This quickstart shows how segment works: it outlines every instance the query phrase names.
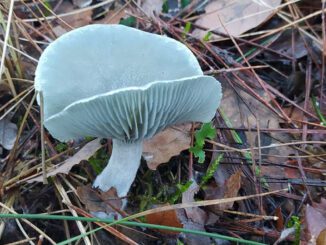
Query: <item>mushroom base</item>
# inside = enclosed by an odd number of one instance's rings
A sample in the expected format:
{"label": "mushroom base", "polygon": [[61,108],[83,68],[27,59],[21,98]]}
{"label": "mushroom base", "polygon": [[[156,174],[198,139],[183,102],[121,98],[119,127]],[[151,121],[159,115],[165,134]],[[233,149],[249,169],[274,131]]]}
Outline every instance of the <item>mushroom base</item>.
{"label": "mushroom base", "polygon": [[117,140],[113,140],[113,148],[111,156],[107,165],[101,173],[102,174],[98,175],[92,187],[98,188],[103,191],[108,191],[112,187],[116,188],[117,193],[119,197],[126,196],[136,176],[140,163],[142,152],[142,141],[139,141],[131,143],[127,143]]}

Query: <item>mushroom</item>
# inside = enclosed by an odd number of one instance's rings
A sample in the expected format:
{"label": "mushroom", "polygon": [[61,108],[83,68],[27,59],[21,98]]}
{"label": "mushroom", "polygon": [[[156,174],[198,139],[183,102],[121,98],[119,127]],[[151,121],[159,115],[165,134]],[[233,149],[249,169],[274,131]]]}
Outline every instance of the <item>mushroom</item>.
{"label": "mushroom", "polygon": [[134,180],[141,161],[143,139],[150,138],[170,125],[193,121],[204,122],[210,121],[214,115],[221,99],[221,86],[217,80],[209,76],[204,76],[197,60],[190,50],[180,42],[167,37],[149,33],[121,25],[101,25],[97,24],[78,28],[63,35],[49,45],[41,56],[36,70],[35,85],[36,91],[42,91],[44,99],[44,124],[53,137],[61,141],[65,141],[89,136],[113,139],[113,151],[108,163],[100,175],[96,179],[93,185],[105,192],[114,186],[119,197],[125,196]]}

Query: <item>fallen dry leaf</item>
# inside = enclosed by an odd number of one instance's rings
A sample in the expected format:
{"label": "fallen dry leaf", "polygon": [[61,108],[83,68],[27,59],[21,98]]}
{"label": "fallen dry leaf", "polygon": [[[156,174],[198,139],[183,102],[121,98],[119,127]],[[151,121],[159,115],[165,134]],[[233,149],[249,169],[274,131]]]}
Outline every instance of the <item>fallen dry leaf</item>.
{"label": "fallen dry leaf", "polygon": [[[100,143],[100,139],[96,139],[90,142],[89,142],[83,147],[75,154],[71,157],[67,159],[61,164],[56,165],[56,167],[49,170],[48,169],[47,176],[50,177],[48,176],[53,176],[59,173],[68,174],[72,167],[78,164],[83,160],[87,160],[98,150],[103,146]],[[41,182],[44,180],[40,172],[40,175],[27,181],[28,183],[37,182]]]}
{"label": "fallen dry leaf", "polygon": [[276,222],[276,228],[278,231],[282,231],[284,228],[284,221],[282,211],[280,207],[277,207],[275,210],[275,214],[278,218]]}
{"label": "fallen dry leaf", "polygon": [[[104,192],[97,190],[94,189],[89,185],[85,186],[81,186],[77,187],[77,194],[82,203],[84,203],[87,209],[91,212],[103,212],[108,214],[111,213],[115,212],[114,208],[115,210],[116,209],[120,210],[122,206],[122,201],[117,195],[116,189],[112,187],[108,191]],[[113,209],[112,206],[114,207]]]}
{"label": "fallen dry leaf", "polygon": [[[224,198],[229,198],[236,197],[238,194],[239,190],[241,186],[241,172],[240,170],[230,176],[230,178],[226,181],[225,185],[226,187],[224,195]],[[230,203],[221,204],[220,207],[221,210],[227,209],[231,209],[233,206],[234,202],[228,202]]]}
{"label": "fallen dry leaf", "polygon": [[[84,26],[90,24],[92,20],[92,10],[86,10],[88,11],[84,11],[60,18],[70,26],[74,28],[76,28]],[[67,1],[63,1],[62,3],[57,10],[57,13],[68,13],[76,10],[74,6],[71,2]],[[70,28],[60,21],[60,24],[65,30],[70,31]]]}
{"label": "fallen dry leaf", "polygon": [[[180,221],[185,229],[191,229],[196,230],[205,231],[205,227],[208,216],[206,212],[202,209],[198,207],[190,207],[184,209],[184,212],[178,212],[178,217]],[[182,194],[182,202],[183,204],[188,203],[195,202],[195,198],[194,198],[196,194],[199,190],[200,189],[198,185],[194,180],[193,182],[187,191]],[[186,244],[196,245],[197,244],[208,244],[210,243],[209,238],[205,237],[195,236],[191,234],[184,234],[186,242]]]}
{"label": "fallen dry leaf", "polygon": [[[176,210],[168,210],[170,211],[166,211],[149,214],[145,216],[147,223],[161,225],[173,227],[183,228],[183,226],[180,222],[177,215]],[[175,234],[179,232],[175,232],[163,230],[159,230],[160,232],[168,234]]]}
{"label": "fallen dry leaf", "polygon": [[287,228],[282,231],[279,237],[275,242],[273,245],[277,245],[279,244],[291,235],[293,235],[295,232],[295,228],[293,227],[289,228]]}
{"label": "fallen dry leaf", "polygon": [[[282,33],[282,34],[277,40],[271,44],[270,48],[283,54],[298,59],[303,57],[307,55],[307,50],[305,44],[305,42],[309,42],[309,40],[303,40],[303,36],[299,34],[299,32],[292,33],[292,30],[287,30]],[[268,58],[274,58],[275,56],[269,53],[265,55]],[[295,42],[289,42],[290,39],[291,41],[292,35],[294,35],[294,38]]]}
{"label": "fallen dry leaf", "polygon": [[[241,170],[239,170],[228,178],[223,185],[219,185],[218,187],[214,186],[213,188],[209,188],[209,185],[205,192],[206,193],[205,198],[207,200],[219,199],[226,198],[230,198],[237,197],[239,190],[241,186]],[[222,210],[231,209],[233,206],[234,202],[227,202],[229,203],[224,203],[216,205],[213,206],[212,209],[217,211]]]}
{"label": "fallen dry leaf", "polygon": [[[225,27],[230,35],[237,36],[251,29],[256,27],[265,21],[272,16],[277,8],[280,4],[282,0],[260,0],[256,1],[248,0],[236,0],[232,1],[226,0],[214,0],[208,4],[205,8],[206,13],[201,16],[196,22],[196,24],[209,29],[210,30],[215,30],[227,34],[224,28]],[[194,34],[202,38],[205,36],[207,32],[198,30],[195,30]],[[223,24],[222,26],[221,21]]]}
{"label": "fallen dry leaf", "polygon": [[13,148],[16,139],[17,133],[17,128],[16,124],[12,123],[7,119],[9,118],[5,118],[1,120],[0,121],[0,145],[2,145],[5,149],[10,150]]}
{"label": "fallen dry leaf", "polygon": [[144,0],[142,6],[142,10],[150,17],[156,16],[154,14],[154,13],[158,14],[161,13],[162,9],[162,6],[164,2],[163,0]]}
{"label": "fallen dry leaf", "polygon": [[190,134],[191,124],[182,124],[182,125],[169,128],[159,133],[152,138],[144,141],[143,150],[143,156],[146,161],[149,168],[155,170],[161,163],[165,163],[169,161],[172,156],[176,156],[182,151],[189,148],[191,140]]}
{"label": "fallen dry leaf", "polygon": [[[195,234],[188,233],[184,233],[183,235],[185,243],[185,244],[190,245],[197,245],[212,244],[212,243],[209,237],[203,236],[199,236]],[[184,229],[200,231],[206,232],[205,226],[203,224],[197,223],[194,222],[186,218],[186,214],[185,216],[184,212],[182,217],[182,212],[178,212],[178,216],[181,221],[182,221],[183,227]]]}
{"label": "fallen dry leaf", "polygon": [[57,27],[56,25],[53,29],[52,27],[52,30],[57,37],[59,37],[66,33],[67,31],[68,33],[68,30],[59,25]]}
{"label": "fallen dry leaf", "polygon": [[[225,84],[223,87],[223,96],[220,108],[224,113],[228,120],[234,128],[251,128],[249,129],[257,128],[257,123],[259,123],[259,129],[276,129],[280,128],[280,122],[282,122],[277,115],[272,112],[259,101],[251,95],[240,89],[235,92],[229,85]],[[260,150],[263,155],[261,159],[271,162],[286,162],[289,156],[296,153],[291,147],[287,147],[273,147]],[[281,134],[277,132],[260,133],[260,140],[261,146],[268,146],[274,144],[279,144],[279,142],[289,142],[293,139],[287,134]],[[264,176],[264,175],[275,178],[285,178],[285,173],[282,167],[274,165],[261,166],[261,175]],[[244,132],[245,142],[248,142],[248,147],[258,147],[258,134],[255,130]],[[262,89],[254,88],[255,92],[260,95],[260,97],[265,99],[270,104],[270,100],[267,95]],[[274,190],[286,187],[279,183],[270,183],[269,186]],[[255,158],[258,156],[258,151],[253,151],[256,153]],[[274,155],[283,156],[278,158]],[[238,97],[241,96],[242,100]],[[251,113],[254,112],[255,116]]]}
{"label": "fallen dry leaf", "polygon": [[308,205],[306,206],[305,215],[306,229],[307,233],[306,236],[312,244],[316,244],[316,241],[320,233],[325,229],[326,229],[326,216],[325,209],[321,210],[312,206]]}
{"label": "fallen dry leaf", "polygon": [[319,234],[317,239],[316,241],[316,245],[325,245],[326,243],[326,229],[323,229]]}
{"label": "fallen dry leaf", "polygon": [[[198,207],[193,207],[189,208],[185,208],[185,213],[188,220],[196,223],[204,225],[207,219],[207,215],[205,211]],[[185,190],[185,192],[182,195],[182,203],[186,203],[195,202],[195,201],[194,197],[199,190],[200,189],[198,185],[194,180],[193,182],[186,192]]]}
{"label": "fallen dry leaf", "polygon": [[[284,169],[284,173],[286,177],[287,178],[292,179],[296,179],[301,177],[301,175],[299,169],[293,168],[286,168]],[[287,162],[289,165],[298,166],[298,164],[296,160],[290,160]]]}

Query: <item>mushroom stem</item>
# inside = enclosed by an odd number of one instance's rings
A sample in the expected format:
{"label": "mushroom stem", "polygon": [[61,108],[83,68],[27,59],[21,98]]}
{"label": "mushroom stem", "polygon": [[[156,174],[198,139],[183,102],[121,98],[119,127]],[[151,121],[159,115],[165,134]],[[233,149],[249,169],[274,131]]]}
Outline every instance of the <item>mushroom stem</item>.
{"label": "mushroom stem", "polygon": [[101,173],[102,174],[98,175],[93,185],[95,187],[97,187],[103,191],[108,191],[112,187],[116,188],[117,193],[119,197],[126,196],[136,176],[140,163],[142,152],[142,140],[136,142],[130,143],[126,143],[119,140],[113,139],[113,148],[111,156],[107,165]]}

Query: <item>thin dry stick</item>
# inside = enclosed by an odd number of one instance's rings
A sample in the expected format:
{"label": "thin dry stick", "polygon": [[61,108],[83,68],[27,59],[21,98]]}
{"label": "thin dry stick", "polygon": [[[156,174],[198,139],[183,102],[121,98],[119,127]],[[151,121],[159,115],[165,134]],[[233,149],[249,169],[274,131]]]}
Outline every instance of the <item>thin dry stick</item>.
{"label": "thin dry stick", "polygon": [[[312,68],[311,59],[309,58],[308,57],[307,62],[306,75],[306,79],[305,84],[306,82],[305,88],[305,92],[304,109],[307,110],[308,108],[308,104],[310,99],[311,83],[311,74]],[[302,126],[302,132],[303,130],[302,137],[302,141],[306,141],[307,139],[307,132],[308,126],[305,122]],[[303,121],[307,121],[307,117],[304,113],[303,116]],[[306,145],[302,145],[303,149],[305,146]]]}
{"label": "thin dry stick", "polygon": [[54,16],[57,18],[65,25],[71,30],[75,29],[74,28],[61,18],[55,13],[45,4],[41,1],[39,1],[44,8],[48,11]]}
{"label": "thin dry stick", "polygon": [[[31,60],[37,63],[38,61],[37,59],[31,56],[16,48],[9,44],[7,44],[7,48],[8,47],[21,54]],[[5,43],[5,41],[2,41],[0,38],[0,43],[4,45]]]}
{"label": "thin dry stick", "polygon": [[[135,242],[130,238],[119,231],[117,229],[110,226],[108,226],[100,222],[93,222],[96,224],[106,230],[114,236],[115,236],[128,244],[138,245],[136,244],[139,244]],[[82,209],[73,205],[69,204],[66,204],[70,207],[76,211],[79,215],[83,215],[85,217],[92,218],[95,217],[86,212]],[[144,234],[147,235],[149,234]]]}
{"label": "thin dry stick", "polygon": [[11,77],[11,75],[8,69],[9,68],[5,68],[4,71],[5,76],[7,80],[9,86],[12,94],[13,96],[17,96],[17,94],[13,81]]}
{"label": "thin dry stick", "polygon": [[36,28],[30,24],[26,22],[24,22],[19,18],[16,16],[15,15],[15,19],[17,23],[25,26],[21,28],[28,28],[32,30],[28,32],[32,35],[35,33],[39,36],[43,38],[46,41],[33,41],[36,43],[48,44],[52,42],[53,40],[49,37],[47,36]]}
{"label": "thin dry stick", "polygon": [[[21,1],[24,5],[29,11],[37,20],[41,25],[38,29],[40,29],[44,32],[50,34],[52,39],[55,39],[56,37],[50,24],[47,20],[43,21],[46,23],[43,23],[40,19],[40,17],[36,15],[35,11],[27,4],[23,1],[25,0],[21,0]],[[44,15],[42,11],[34,0],[31,0],[35,3],[39,13],[44,17]]]}
{"label": "thin dry stick", "polygon": [[[1,120],[7,115],[17,106],[32,92],[34,88],[33,87],[23,96],[22,97],[19,101],[18,101],[10,108],[1,116],[0,115],[0,120]],[[0,111],[3,109],[2,107]]]}
{"label": "thin dry stick", "polygon": [[[320,49],[321,49],[321,45],[320,47],[321,44],[319,40],[317,40],[319,39],[310,34],[302,28],[301,27],[296,25],[296,28],[301,32],[311,39],[317,43],[315,44],[320,44],[315,46]],[[277,15],[288,23],[291,23],[291,20],[287,18],[283,15],[280,13]]]}
{"label": "thin dry stick", "polygon": [[255,198],[259,196],[265,196],[278,193],[282,191],[286,191],[289,189],[283,189],[279,190],[263,193],[251,195],[236,197],[231,198],[227,198],[211,200],[200,201],[194,202],[184,203],[166,206],[161,207],[148,210],[128,217],[121,220],[130,220],[145,216],[151,214],[156,213],[173,210],[184,208],[188,208],[206,206],[233,202],[238,201],[247,200],[245,199]]}
{"label": "thin dry stick", "polygon": [[5,172],[6,179],[10,177],[14,169],[15,165],[14,160],[16,155],[17,147],[18,149],[18,144],[20,137],[22,134],[24,127],[25,129],[27,119],[33,104],[36,97],[36,94],[34,94],[28,106],[21,122],[21,124],[18,130],[16,139],[13,147],[10,153],[8,161]]}
{"label": "thin dry stick", "polygon": [[[10,78],[14,81],[24,82],[30,84],[34,84],[34,81],[32,80],[20,78],[14,77]],[[5,80],[7,79],[2,79]]]}
{"label": "thin dry stick", "polygon": [[37,239],[34,237],[33,238],[25,239],[18,241],[10,243],[4,244],[5,245],[15,245],[26,244],[26,242],[32,241]]}
{"label": "thin dry stick", "polygon": [[203,73],[206,75],[217,74],[222,73],[238,71],[248,70],[261,68],[268,68],[271,66],[267,65],[256,65],[258,66],[243,67],[231,68],[225,69],[227,68],[222,68],[218,70],[210,70]]}
{"label": "thin dry stick", "polygon": [[[257,147],[241,149],[239,149],[222,144],[211,140],[205,140],[205,141],[214,145],[224,148],[229,150],[213,150],[211,151],[221,152],[230,151],[234,151],[243,153],[252,150],[259,150],[259,148]],[[321,144],[325,145],[326,143],[325,141],[298,141],[296,142],[291,142],[279,144],[272,144],[265,146],[261,146],[260,149],[264,149],[277,147],[294,145],[307,144]]]}
{"label": "thin dry stick", "polygon": [[264,38],[268,36],[272,35],[280,31],[287,29],[288,27],[295,26],[299,23],[303,21],[307,20],[316,16],[321,15],[321,14],[326,12],[326,9],[322,9],[322,10],[317,11],[311,14],[305,16],[297,20],[290,22],[287,24],[278,28],[270,30],[264,35],[260,36],[259,39]]}
{"label": "thin dry stick", "polygon": [[[67,212],[68,214],[70,210],[68,209],[64,209],[63,207],[63,203],[60,201],[58,202],[61,209],[61,210],[45,213],[48,214],[52,214],[59,213],[65,216]],[[65,230],[66,239],[70,239],[71,237],[71,235],[69,229],[68,222],[67,220],[63,220],[64,232]],[[55,189],[55,194],[57,199],[60,200],[61,200],[60,195],[60,193],[56,190]]]}
{"label": "thin dry stick", "polygon": [[47,184],[48,183],[47,178],[47,171],[45,161],[45,150],[44,133],[44,102],[43,93],[42,91],[38,91],[39,96],[40,100],[40,113],[41,123],[40,127],[41,135],[41,154],[42,168],[43,184]]}
{"label": "thin dry stick", "polygon": [[[258,148],[258,159],[259,169],[262,170],[262,157],[261,144],[260,127],[260,119],[258,118],[256,118],[257,122],[257,130]],[[259,171],[258,175],[259,181],[259,193],[263,192],[262,191],[261,180],[262,175],[262,171]],[[260,200],[259,198],[261,205],[261,211],[262,213],[265,212],[263,205],[263,201],[261,197],[260,196]]]}
{"label": "thin dry stick", "polygon": [[123,6],[110,16],[110,18],[106,21],[104,22],[107,23],[111,23],[112,20],[121,12],[130,4],[130,1],[127,2],[127,3],[123,5]]}
{"label": "thin dry stick", "polygon": [[257,214],[247,213],[235,211],[228,210],[224,210],[222,211],[226,213],[235,214],[241,216],[243,216],[259,218],[266,220],[273,220],[275,221],[279,219],[279,217],[275,216],[258,215]]}
{"label": "thin dry stick", "polygon": [[[257,166],[255,158],[256,158],[254,150],[252,149],[253,147],[252,145],[254,141],[253,142],[252,135],[250,128],[250,124],[248,116],[247,118],[247,122],[249,131],[248,132],[248,138],[250,145],[250,150],[252,165],[253,178],[255,190],[257,194],[262,192],[261,191],[260,188],[256,186],[257,182],[259,186],[260,180],[260,178],[258,183],[257,179]],[[260,211],[261,215],[263,212],[262,205],[262,201],[261,197],[257,197],[258,204]],[[254,115],[257,124],[258,126],[258,122],[257,117],[258,116]],[[260,145],[257,146],[260,148]],[[258,133],[259,135],[259,130]]]}
{"label": "thin dry stick", "polygon": [[[67,194],[61,183],[58,179],[57,177],[53,177],[53,180],[56,187],[59,193],[63,199],[63,202],[66,203],[71,204],[71,202],[68,195]],[[84,226],[81,221],[76,221],[76,224],[81,234],[85,234],[86,232],[86,230]],[[83,239],[86,245],[91,245],[91,243],[88,236],[84,236]],[[72,215],[76,217],[78,216],[77,212],[73,209],[70,208],[68,204],[68,207]]]}
{"label": "thin dry stick", "polygon": [[10,3],[8,19],[8,23],[7,23],[5,36],[3,48],[2,53],[0,68],[0,80],[1,78],[3,73],[4,67],[5,58],[6,54],[6,51],[8,43],[10,30],[12,16],[13,12],[14,0],[11,0]]}
{"label": "thin dry stick", "polygon": [[[191,151],[189,151],[189,160],[188,169],[189,167],[188,172],[188,180],[192,180],[193,178],[193,155]],[[191,147],[193,147],[194,141],[194,123],[192,123],[191,130]]]}
{"label": "thin dry stick", "polygon": [[29,242],[31,245],[35,245],[35,244],[32,240],[28,235],[22,226],[20,221],[17,219],[15,219],[15,220],[17,224],[17,225],[23,234],[25,238],[29,240]]}
{"label": "thin dry stick", "polygon": [[[41,167],[41,164],[38,164],[34,166],[28,169],[28,170],[17,175],[4,183],[3,186],[3,188],[4,186],[6,191],[27,181],[29,181],[28,180],[40,175],[39,173],[31,174],[32,173],[36,170]],[[63,156],[73,150],[74,149],[70,148],[52,157],[48,158],[45,162],[47,164],[58,158]],[[60,163],[58,164],[48,168],[49,171],[51,171],[57,167],[60,166]],[[30,164],[33,162],[39,160],[37,159],[27,162]],[[26,176],[27,175],[29,176],[24,179],[21,178],[24,176]]]}
{"label": "thin dry stick", "polygon": [[[31,36],[23,26],[18,24],[17,22],[16,24],[21,33],[26,39],[26,41],[30,43],[39,53],[40,55],[43,51],[33,39]],[[19,47],[18,45],[17,47]]]}

